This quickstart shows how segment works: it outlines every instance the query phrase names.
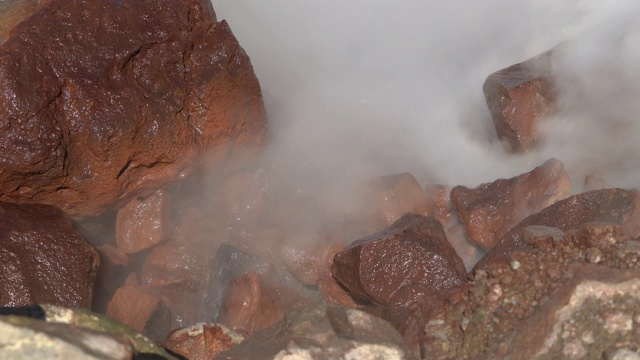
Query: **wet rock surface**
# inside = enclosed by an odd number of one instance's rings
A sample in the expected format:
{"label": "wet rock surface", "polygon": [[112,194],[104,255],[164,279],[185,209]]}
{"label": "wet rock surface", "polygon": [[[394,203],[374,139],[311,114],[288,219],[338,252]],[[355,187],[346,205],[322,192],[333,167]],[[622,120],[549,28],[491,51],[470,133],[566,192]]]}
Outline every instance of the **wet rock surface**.
{"label": "wet rock surface", "polygon": [[125,253],[135,253],[152,247],[160,243],[165,240],[170,236],[172,227],[170,216],[169,199],[169,194],[163,190],[158,190],[149,197],[142,199],[134,199],[118,211],[116,222],[116,241],[119,249]]}
{"label": "wet rock surface", "polygon": [[123,205],[135,196],[144,196],[189,174],[209,150],[216,150],[207,159],[207,165],[213,167],[252,151],[263,142],[266,123],[259,85],[247,56],[224,21],[217,22],[210,2],[205,0],[136,2],[72,0],[51,0],[37,9],[26,19],[14,27],[0,48],[0,121],[0,201],[56,204],[73,216],[95,215],[115,206]]}
{"label": "wet rock surface", "polygon": [[484,84],[483,89],[487,104],[491,112],[493,121],[498,137],[508,142],[512,150],[518,152],[528,151],[535,147],[537,140],[536,125],[556,111],[556,105],[557,91],[551,71],[551,61],[553,54],[553,50],[521,63],[513,65],[489,75]]}
{"label": "wet rock surface", "polygon": [[451,192],[451,200],[455,206],[458,217],[465,226],[469,238],[486,250],[491,249],[506,233],[527,216],[537,213],[546,207],[569,196],[571,192],[570,180],[561,162],[555,159],[550,159],[530,172],[508,179],[501,179],[471,189],[461,186],[454,187]]}
{"label": "wet rock surface", "polygon": [[244,340],[245,336],[239,333],[233,331],[223,325],[212,323],[199,323],[192,326],[172,331],[162,343],[163,346],[176,354],[180,355],[189,360],[204,360],[213,359],[217,354],[230,349]]}
{"label": "wet rock surface", "polygon": [[48,303],[66,306],[90,308],[92,302],[94,285],[99,264],[99,257],[96,251],[71,224],[69,220],[60,209],[49,205],[0,203],[0,278],[0,306],[14,306],[41,303]]}
{"label": "wet rock surface", "polygon": [[401,337],[388,322],[358,310],[315,304],[289,311],[284,320],[265,330],[256,334],[230,350],[220,354],[215,358],[220,360],[243,359],[281,359],[286,358],[317,359],[407,359],[416,359],[404,344]]}
{"label": "wet rock surface", "polygon": [[638,235],[639,216],[638,211],[638,190],[604,189],[578,194],[556,203],[544,209],[540,212],[524,219],[508,232],[480,261],[476,266],[476,269],[486,269],[489,263],[502,260],[512,252],[525,250],[530,247],[524,242],[524,229],[529,226],[536,225],[555,227],[563,231],[576,229],[583,224],[590,222],[608,222],[621,224],[628,235]]}
{"label": "wet rock surface", "polygon": [[427,325],[423,346],[425,358],[444,359],[478,359],[501,358],[510,359],[601,358],[618,351],[636,352],[638,344],[636,311],[638,304],[637,288],[639,284],[640,252],[636,250],[637,239],[622,235],[621,225],[604,223],[589,223],[558,238],[558,229],[536,229],[536,235],[530,238],[532,251],[511,253],[508,262],[495,262],[485,270],[477,270],[470,287],[456,304],[432,319]]}

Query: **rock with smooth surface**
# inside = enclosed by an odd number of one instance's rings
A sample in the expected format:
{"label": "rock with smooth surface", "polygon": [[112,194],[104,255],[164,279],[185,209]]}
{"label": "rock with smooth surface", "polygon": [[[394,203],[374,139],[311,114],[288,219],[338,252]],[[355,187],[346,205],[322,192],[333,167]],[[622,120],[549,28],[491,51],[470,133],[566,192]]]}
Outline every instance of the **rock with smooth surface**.
{"label": "rock with smooth surface", "polygon": [[13,306],[42,303],[48,303],[64,306],[89,308],[92,303],[94,285],[100,260],[97,252],[72,225],[64,213],[59,209],[50,205],[0,203],[0,284],[0,306]]}
{"label": "rock with smooth surface", "polygon": [[551,115],[556,111],[556,104],[557,92],[551,72],[551,59],[554,51],[549,51],[529,60],[498,71],[488,76],[483,86],[485,98],[492,115],[494,125],[499,138],[508,142],[512,150],[516,152],[524,152],[533,149],[538,141],[537,127],[540,122]]}
{"label": "rock with smooth surface", "polygon": [[563,163],[555,159],[551,159],[531,171],[509,179],[500,179],[490,183],[483,184],[473,189],[462,186],[455,186],[451,192],[451,200],[455,206],[459,219],[464,225],[470,239],[486,250],[490,249],[510,230],[522,220],[528,216],[536,213],[548,206],[571,195],[571,186],[569,177],[564,168]]}
{"label": "rock with smooth surface", "polygon": [[127,254],[135,253],[152,247],[160,243],[165,240],[170,236],[172,227],[170,215],[169,200],[169,194],[163,190],[158,190],[149,197],[142,199],[137,198],[133,199],[118,212],[116,220],[116,242],[120,250]]}
{"label": "rock with smooth surface", "polygon": [[209,0],[116,1],[112,0],[51,0],[37,9],[23,21],[14,27],[0,48],[0,201],[55,204],[76,218],[98,214],[122,206],[136,196],[146,196],[188,175],[205,162],[213,170],[255,152],[265,141],[266,122],[260,87],[247,55],[238,43],[225,20],[218,22]]}
{"label": "rock with smooth surface", "polygon": [[289,311],[283,320],[271,327],[255,334],[230,350],[219,354],[215,360],[242,360],[311,359],[318,360],[345,359],[372,360],[376,359],[395,360],[413,360],[418,358],[407,348],[398,332],[386,321],[358,310],[314,304]]}

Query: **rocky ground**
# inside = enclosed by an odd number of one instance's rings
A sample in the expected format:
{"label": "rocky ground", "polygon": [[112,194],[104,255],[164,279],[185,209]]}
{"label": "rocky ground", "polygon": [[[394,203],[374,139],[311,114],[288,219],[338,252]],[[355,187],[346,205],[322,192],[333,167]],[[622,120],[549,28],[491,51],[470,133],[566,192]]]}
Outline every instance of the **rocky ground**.
{"label": "rocky ground", "polygon": [[[562,162],[553,158],[526,173],[469,188],[455,184],[422,184],[410,173],[383,175],[363,185],[363,211],[336,214],[304,194],[290,193],[291,185],[271,174],[269,165],[255,161],[267,139],[267,122],[259,85],[249,59],[225,21],[218,21],[209,0],[130,2],[106,0],[37,0],[0,2],[0,243],[0,358],[173,359],[558,359],[640,359],[640,192],[613,187],[594,175],[581,184],[572,184]],[[498,135],[514,153],[534,149],[540,141],[535,125],[557,111],[557,91],[550,62],[560,49],[553,50],[490,75],[483,87]]]}

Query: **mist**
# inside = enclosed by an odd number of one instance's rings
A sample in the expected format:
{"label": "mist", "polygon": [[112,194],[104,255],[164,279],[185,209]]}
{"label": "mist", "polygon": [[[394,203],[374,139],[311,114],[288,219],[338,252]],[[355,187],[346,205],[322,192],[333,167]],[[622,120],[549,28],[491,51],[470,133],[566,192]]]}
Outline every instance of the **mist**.
{"label": "mist", "polygon": [[[467,185],[471,187],[500,178],[508,178],[531,170],[552,156],[564,162],[572,178],[575,193],[580,191],[585,175],[596,174],[617,186],[638,187],[640,173],[634,169],[640,164],[636,142],[640,129],[636,119],[640,81],[637,68],[640,58],[640,25],[635,25],[640,6],[634,0],[599,2],[586,0],[450,1],[327,0],[321,1],[280,0],[276,1],[212,0],[219,20],[226,19],[251,60],[261,84],[270,126],[271,143],[265,152],[265,162],[277,178],[286,179],[288,190],[306,193],[325,205],[343,207],[353,199],[354,190],[373,177],[410,171],[423,184]],[[560,113],[539,128],[543,142],[537,149],[521,156],[508,153],[498,139],[481,88],[490,73],[532,57],[568,40],[572,41],[554,64],[560,80]]]}

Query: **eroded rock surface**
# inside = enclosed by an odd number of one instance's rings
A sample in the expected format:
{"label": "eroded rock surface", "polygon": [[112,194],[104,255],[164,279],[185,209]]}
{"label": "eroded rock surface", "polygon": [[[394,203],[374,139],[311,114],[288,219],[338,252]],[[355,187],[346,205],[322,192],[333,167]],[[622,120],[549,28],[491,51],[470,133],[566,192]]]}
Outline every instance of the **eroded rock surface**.
{"label": "eroded rock surface", "polygon": [[99,256],[95,249],[72,226],[69,220],[60,209],[49,205],[0,203],[0,268],[0,306],[14,306],[41,303],[47,303],[72,307],[90,307],[92,303],[94,285],[99,263]]}
{"label": "eroded rock surface", "polygon": [[416,359],[413,354],[404,344],[400,335],[388,322],[358,310],[314,304],[289,311],[281,322],[256,334],[230,350],[219,354],[216,359],[220,360],[245,359],[265,360],[270,359],[316,359],[320,360],[339,359],[370,359],[409,360]]}
{"label": "eroded rock surface", "polygon": [[192,326],[175,330],[171,332],[163,342],[162,345],[176,354],[178,354],[189,360],[206,360],[213,359],[217,354],[230,349],[244,340],[245,336],[239,333],[233,331],[223,325],[212,323],[199,323]]}
{"label": "eroded rock surface", "polygon": [[494,124],[499,138],[508,141],[513,151],[520,152],[532,149],[537,142],[536,125],[556,111],[555,101],[557,94],[551,72],[551,58],[554,51],[550,51],[534,58],[498,71],[490,75],[484,83],[483,88],[487,104],[491,112]]}
{"label": "eroded rock surface", "polygon": [[459,218],[465,226],[469,238],[486,250],[490,249],[510,230],[523,219],[530,215],[538,212],[550,205],[569,196],[571,192],[570,180],[561,161],[550,159],[540,166],[531,171],[509,179],[500,179],[491,183],[483,184],[473,189],[462,186],[455,186],[451,192],[451,200],[455,206]]}
{"label": "eroded rock surface", "polygon": [[527,226],[536,225],[555,227],[563,231],[575,229],[586,223],[593,222],[606,222],[622,224],[626,234],[632,236],[639,236],[640,216],[638,190],[604,189],[578,194],[558,202],[544,209],[539,213],[531,215],[523,220],[502,237],[499,241],[476,265],[476,269],[486,269],[489,263],[496,261],[504,261],[513,251],[525,251],[530,248],[524,241],[524,231]]}
{"label": "eroded rock surface", "polygon": [[207,158],[208,165],[213,167],[251,152],[264,141],[266,122],[259,86],[248,57],[234,37],[225,20],[218,23],[209,0],[174,0],[126,2],[110,0],[50,0],[13,28],[5,42],[0,46],[0,200],[12,202],[33,202],[55,204],[74,216],[94,215],[127,202],[134,196],[145,196],[190,173],[207,152],[214,151]]}

